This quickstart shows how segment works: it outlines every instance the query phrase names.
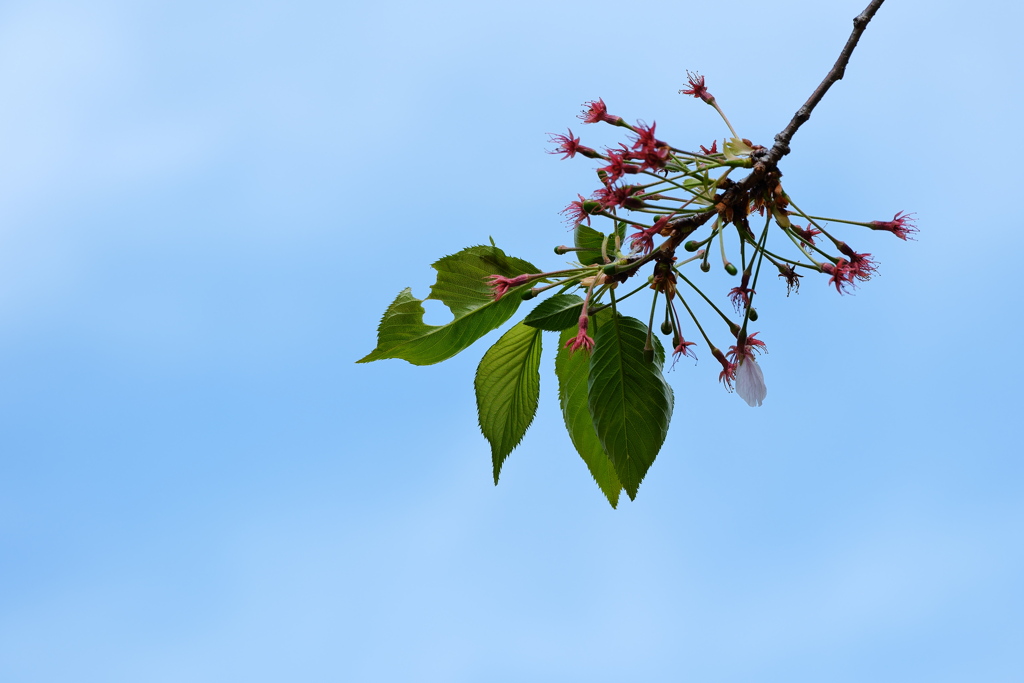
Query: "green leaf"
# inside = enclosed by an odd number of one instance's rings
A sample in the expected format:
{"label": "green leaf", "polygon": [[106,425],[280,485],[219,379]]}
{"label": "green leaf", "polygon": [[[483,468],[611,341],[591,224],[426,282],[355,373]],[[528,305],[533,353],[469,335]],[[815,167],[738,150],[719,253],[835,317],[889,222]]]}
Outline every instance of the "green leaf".
{"label": "green leaf", "polygon": [[[613,508],[617,507],[621,485],[612,463],[603,447],[595,429],[588,405],[588,384],[590,360],[589,352],[584,351],[570,352],[565,344],[576,335],[575,327],[562,331],[555,363],[555,368],[559,383],[559,398],[567,431],[574,446],[587,466],[592,476]],[[590,318],[590,325],[599,324],[598,318],[608,321],[611,315],[599,314]]]}
{"label": "green leaf", "polygon": [[528,262],[505,255],[503,251],[493,246],[475,246],[445,257],[432,264],[439,274],[428,298],[441,301],[452,311],[455,320],[445,325],[436,326],[424,324],[422,300],[412,296],[410,288],[403,290],[386,310],[378,328],[378,344],[373,351],[357,362],[361,363],[390,358],[400,358],[416,365],[430,365],[452,357],[492,330],[500,326],[512,316],[520,305],[522,292],[531,285],[527,284],[509,291],[497,302],[485,278],[495,274],[507,277],[538,272],[537,268]]}
{"label": "green leaf", "polygon": [[[583,224],[578,224],[574,231],[574,241],[576,248],[583,250],[576,252],[577,260],[583,265],[605,264],[602,250],[605,234]],[[620,249],[625,242],[626,222],[616,222],[615,231],[609,235],[605,249],[609,257],[614,260],[618,255],[616,248],[615,237],[618,236]]]}
{"label": "green leaf", "polygon": [[577,325],[582,309],[583,300],[575,295],[555,295],[536,306],[526,317],[523,321],[526,325],[548,331],[561,331]]}
{"label": "green leaf", "polygon": [[494,480],[497,485],[502,464],[511,451],[520,443],[535,415],[538,406],[540,378],[539,372],[542,330],[529,327],[520,322],[503,335],[484,355],[479,365],[474,382],[481,431],[491,446]]}
{"label": "green leaf", "polygon": [[[585,265],[601,264],[605,263],[602,253],[603,233],[583,224],[578,224],[574,230],[574,246],[582,251],[576,251],[576,256],[580,264]],[[615,246],[612,242],[610,250]]]}
{"label": "green leaf", "polygon": [[[500,275],[508,277],[538,272],[537,268],[529,262],[506,255],[501,249],[491,246],[478,246],[467,248],[455,254],[441,258],[431,266],[438,271],[437,281],[431,288],[429,299],[439,300],[451,309],[457,318],[480,308],[494,305],[493,292],[486,278],[492,275]],[[529,287],[525,286],[509,291],[502,299],[521,300],[519,295]]]}
{"label": "green leaf", "polygon": [[631,317],[611,316],[598,327],[590,363],[588,391],[588,404],[594,427],[603,447],[610,457],[620,481],[630,498],[634,499],[643,478],[652,464],[666,437],[674,400],[672,389],[661,374],[665,351],[654,336],[655,353],[652,362],[645,361],[643,352],[648,331],[643,323]]}

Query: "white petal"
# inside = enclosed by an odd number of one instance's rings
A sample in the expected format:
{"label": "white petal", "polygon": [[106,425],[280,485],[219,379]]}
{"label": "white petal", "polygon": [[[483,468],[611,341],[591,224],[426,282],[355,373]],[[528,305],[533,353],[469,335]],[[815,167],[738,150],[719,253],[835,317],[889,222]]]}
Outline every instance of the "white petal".
{"label": "white petal", "polygon": [[736,370],[735,381],[736,392],[751,407],[760,407],[767,394],[767,390],[761,369],[755,360],[751,358],[744,358]]}

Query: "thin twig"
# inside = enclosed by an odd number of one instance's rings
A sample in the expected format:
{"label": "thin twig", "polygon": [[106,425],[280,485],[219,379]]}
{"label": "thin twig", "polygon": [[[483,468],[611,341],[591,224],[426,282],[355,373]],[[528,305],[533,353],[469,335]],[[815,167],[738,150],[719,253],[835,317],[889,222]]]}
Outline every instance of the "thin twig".
{"label": "thin twig", "polygon": [[871,0],[868,6],[853,20],[854,28],[832,69],[803,105],[797,111],[790,122],[775,138],[775,143],[770,150],[759,148],[752,153],[753,171],[726,191],[715,206],[704,211],[671,220],[668,225],[673,229],[672,235],[650,253],[624,267],[617,275],[628,277],[636,273],[640,267],[663,254],[671,255],[684,239],[720,211],[721,206],[729,206],[734,202],[729,199],[743,198],[742,204],[747,205],[751,192],[756,192],[755,186],[763,185],[768,174],[775,174],[776,182],[778,177],[777,162],[790,151],[789,143],[800,126],[809,119],[814,108],[821,101],[831,85],[842,79],[852,53],[868,24],[885,0]]}
{"label": "thin twig", "polygon": [[799,127],[810,118],[812,111],[833,84],[843,78],[847,64],[864,30],[884,0],[872,0],[862,13],[853,19],[854,28],[838,59],[828,74],[805,103],[795,114],[790,122],[775,138],[775,143],[767,155],[763,160],[769,164],[775,164],[790,151],[789,143]]}

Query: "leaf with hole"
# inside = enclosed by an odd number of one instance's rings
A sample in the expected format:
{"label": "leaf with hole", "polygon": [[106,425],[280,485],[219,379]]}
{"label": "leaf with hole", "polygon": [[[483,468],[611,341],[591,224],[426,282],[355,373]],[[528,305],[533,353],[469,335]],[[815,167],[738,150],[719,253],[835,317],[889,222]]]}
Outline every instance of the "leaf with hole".
{"label": "leaf with hole", "polygon": [[521,302],[521,294],[529,288],[529,284],[512,289],[496,302],[486,278],[491,275],[510,277],[537,272],[537,268],[528,262],[507,255],[494,246],[479,246],[468,248],[439,260],[432,265],[439,274],[428,298],[441,301],[451,310],[455,319],[444,325],[428,325],[423,322],[424,309],[420,302],[427,300],[414,297],[409,288],[402,290],[385,312],[378,328],[378,344],[373,351],[357,362],[362,363],[389,358],[401,358],[415,365],[429,365],[448,359],[465,349],[481,337],[505,323],[517,310]]}

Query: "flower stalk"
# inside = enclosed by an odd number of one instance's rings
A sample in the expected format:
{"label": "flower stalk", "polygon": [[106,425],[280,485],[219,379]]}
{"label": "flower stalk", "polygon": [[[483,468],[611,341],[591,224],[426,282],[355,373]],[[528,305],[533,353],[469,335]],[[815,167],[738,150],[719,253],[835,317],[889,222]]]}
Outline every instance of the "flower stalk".
{"label": "flower stalk", "polygon": [[[713,343],[690,304],[680,298],[714,356],[723,366],[720,378],[729,390],[734,386],[750,405],[760,405],[765,395],[763,374],[754,357],[765,347],[746,327],[757,316],[753,303],[763,259],[767,258],[776,268],[788,294],[799,290],[802,269],[827,275],[827,283],[843,295],[871,278],[878,268],[871,254],[858,252],[827,230],[824,224],[854,226],[891,233],[906,241],[918,231],[913,215],[901,211],[888,221],[861,221],[818,217],[803,212],[784,189],[772,154],[778,152],[741,138],[700,74],[687,72],[688,87],[679,91],[707,103],[719,114],[730,134],[721,153],[715,140],[709,148],[699,144],[700,154],[687,152],[658,138],[656,122],[630,125],[620,116],[610,112],[603,98],[586,103],[580,117],[584,124],[605,123],[627,129],[627,140],[601,152],[585,145],[572,133],[552,135],[550,141],[558,146],[550,152],[568,159],[578,156],[599,160],[598,177],[602,185],[588,197],[580,195],[563,212],[576,231],[602,217],[613,221],[612,230],[600,234],[599,263],[579,269],[532,275],[537,279],[561,276],[557,281],[531,291],[538,294],[554,286],[587,288],[577,335],[569,343],[571,350],[591,349],[593,341],[587,334],[589,315],[623,301],[644,288],[645,284],[611,302],[601,303],[605,292],[654,263],[649,287],[654,290],[645,349],[653,349],[651,334],[658,299],[664,295],[666,309],[663,327],[673,335],[673,355],[690,355],[692,342],[683,340],[674,306],[677,276],[690,286],[727,327],[734,341],[725,354]],[[742,317],[737,324],[691,279],[680,268],[696,261],[702,274],[710,270],[708,246],[716,238],[722,266],[730,276],[740,275],[740,283],[728,290],[725,297]],[[729,225],[734,226],[739,240],[741,270],[728,259],[726,240]],[[780,252],[780,247],[771,244],[769,226],[773,221],[796,251],[791,256]],[[765,217],[765,227],[756,239],[749,226],[749,217],[756,212]],[[634,230],[625,241],[632,251],[622,254],[618,225]],[[496,298],[515,285],[498,278],[494,282]],[[729,177],[733,170],[751,168],[750,174],[738,181]],[[589,248],[560,246],[555,253],[587,252]],[[676,254],[680,247],[694,254],[680,261]],[[791,222],[791,214],[806,220],[806,227]],[[701,227],[713,219],[709,231],[701,235]],[[640,176],[651,178],[646,184],[635,183]]]}

